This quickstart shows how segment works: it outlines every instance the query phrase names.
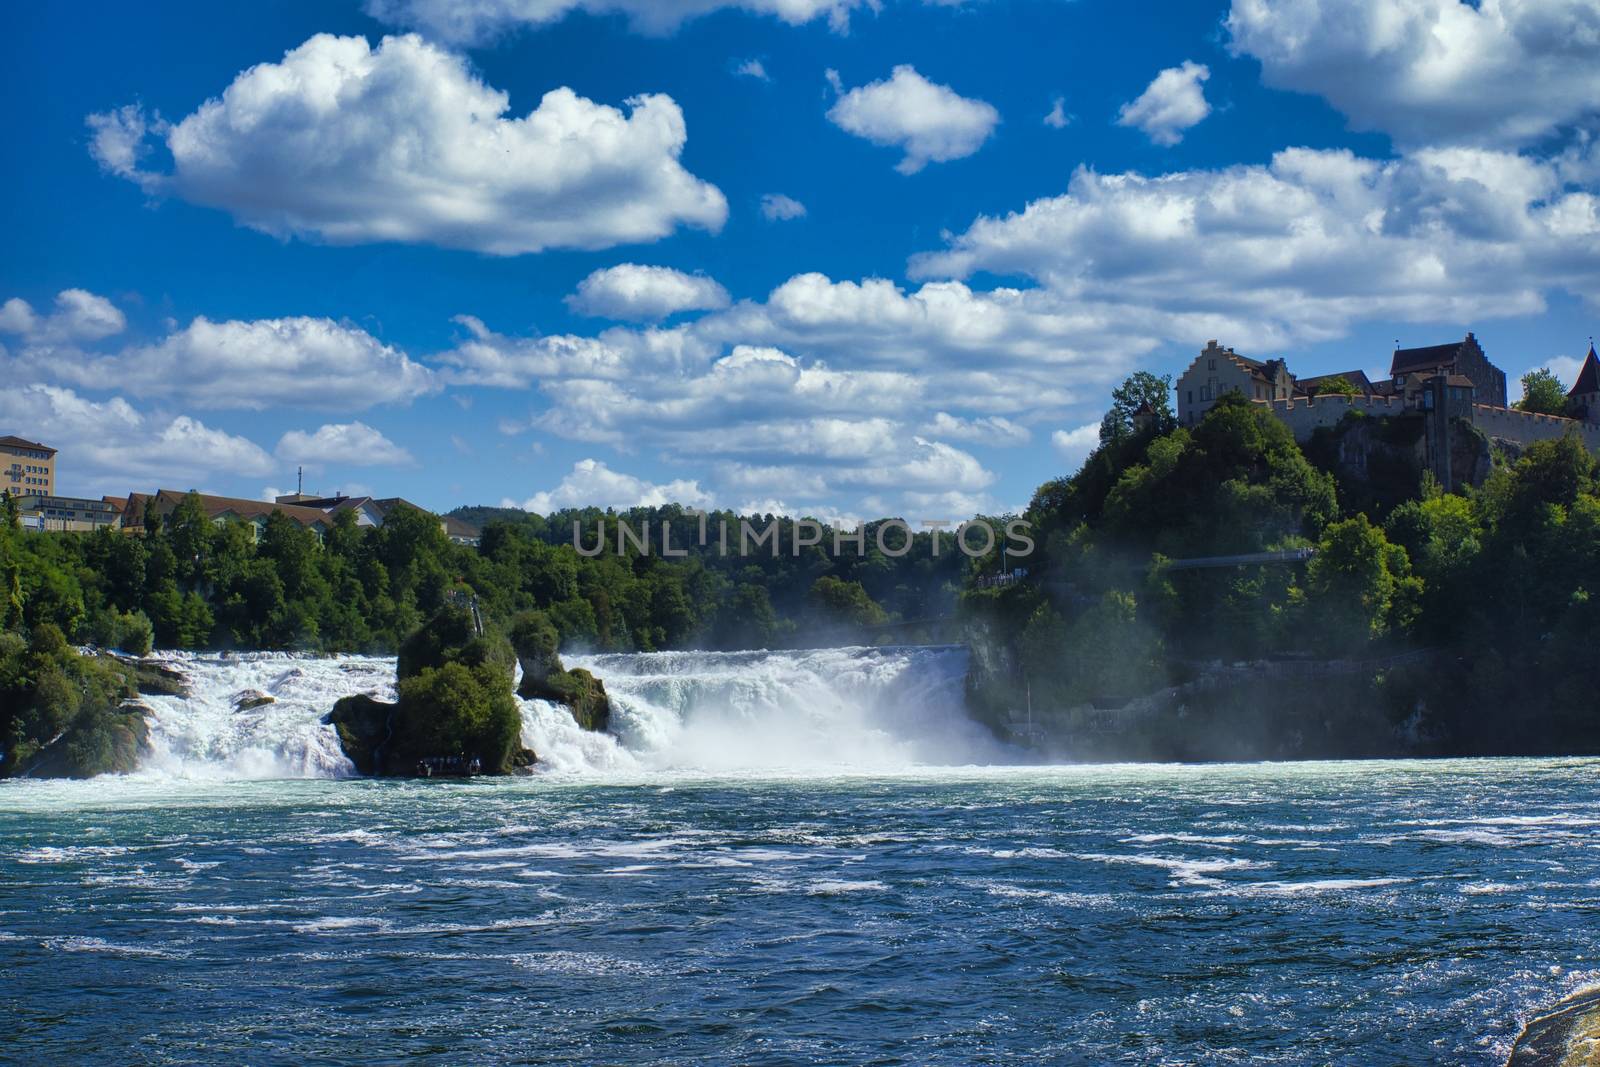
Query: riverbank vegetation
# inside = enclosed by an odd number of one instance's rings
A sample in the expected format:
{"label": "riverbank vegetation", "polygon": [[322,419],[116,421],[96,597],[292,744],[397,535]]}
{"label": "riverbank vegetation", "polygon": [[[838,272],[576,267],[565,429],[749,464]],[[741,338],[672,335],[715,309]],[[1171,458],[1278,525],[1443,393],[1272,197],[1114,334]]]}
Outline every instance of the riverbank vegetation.
{"label": "riverbank vegetation", "polygon": [[[1389,475],[1390,492],[1343,492],[1352,450],[1298,446],[1286,427],[1257,404],[1225,398],[1193,428],[1160,417],[1136,432],[1102,433],[1102,443],[1077,474],[1042,485],[1027,511],[1041,545],[1029,582],[966,590],[962,600],[975,640],[974,700],[996,722],[1036,709],[1101,731],[1134,730],[1126,745],[1162,758],[1217,757],[1207,733],[1264,740],[1227,749],[1238,756],[1600,752],[1600,721],[1587,662],[1600,629],[1600,491],[1594,459],[1576,437],[1533,444],[1519,455],[1485,455],[1483,484],[1446,494],[1419,464]],[[1307,561],[1193,567],[1197,559],[1314,549]],[[1416,437],[1395,425],[1370,436],[1375,441]],[[1252,664],[1225,686],[1213,684],[1236,663]],[[1383,735],[1373,737],[1372,709],[1382,715]]]}
{"label": "riverbank vegetation", "polygon": [[[486,615],[505,622],[529,610],[543,611],[563,647],[608,651],[782,647],[825,639],[846,643],[885,621],[946,616],[954,605],[969,564],[944,535],[937,555],[925,530],[903,555],[886,555],[868,535],[863,555],[850,546],[833,556],[830,528],[821,543],[792,551],[794,523],[768,516],[753,521],[780,525],[783,553],[722,554],[714,540],[700,545],[701,518],[676,506],[631,509],[622,513],[585,509],[542,517],[511,509],[466,509],[467,518],[485,523],[480,546],[451,543],[433,516],[404,506],[394,508],[381,528],[358,527],[351,513],[339,513],[324,541],[280,513],[271,515],[256,542],[248,524],[209,521],[194,497],[137,535],[104,529],[91,534],[10,537],[0,552],[9,610],[19,630],[50,621],[72,641],[140,652],[152,642],[162,648],[391,652],[455,591],[476,595]],[[622,537],[622,550],[586,557],[573,549],[573,523],[581,524],[587,544],[603,529],[608,546],[617,547],[619,525],[652,532],[652,550],[643,551]],[[663,525],[673,546],[686,554],[664,558],[659,549]],[[728,511],[709,518],[739,530],[740,517]]]}

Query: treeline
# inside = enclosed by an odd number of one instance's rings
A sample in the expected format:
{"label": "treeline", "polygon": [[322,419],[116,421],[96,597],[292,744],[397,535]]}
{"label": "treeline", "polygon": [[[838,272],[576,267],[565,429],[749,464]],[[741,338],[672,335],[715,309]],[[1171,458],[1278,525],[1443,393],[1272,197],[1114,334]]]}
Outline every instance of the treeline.
{"label": "treeline", "polygon": [[[832,529],[818,543],[793,551],[793,521],[766,516],[750,521],[763,530],[777,523],[781,544],[739,553],[740,516],[721,512],[707,521],[729,523],[735,537],[725,554],[714,539],[700,545],[701,519],[675,506],[633,509],[621,514],[590,509],[542,517],[511,510],[476,511],[486,522],[478,547],[452,543],[432,515],[400,505],[379,528],[358,526],[352,513],[339,513],[324,540],[280,513],[270,515],[257,540],[247,523],[212,523],[192,494],[165,518],[151,517],[139,535],[106,529],[90,534],[23,534],[9,512],[0,535],[0,574],[8,588],[5,628],[24,633],[48,622],[70,641],[144,654],[152,647],[281,649],[390,652],[456,592],[477,596],[482,612],[502,621],[529,609],[546,612],[565,648],[618,651],[690,648],[742,649],[859,638],[880,623],[949,613],[973,562],[954,548],[947,532],[937,555],[925,531],[901,554],[899,536],[889,538],[892,554],[881,551],[869,526],[862,552],[849,540],[835,556]],[[590,551],[603,530],[606,551],[583,556],[572,547],[572,522],[580,521]],[[619,523],[650,536],[647,550],[617,535]],[[674,550],[686,555],[662,556],[662,526]]]}
{"label": "treeline", "polygon": [[[1154,416],[1135,421],[1115,408],[1102,428],[1102,442],[1077,474],[1040,486],[1026,514],[1041,541],[1030,581],[1001,589],[968,588],[962,606],[981,638],[978,698],[996,716],[1019,707],[1111,706],[1194,678],[1206,663],[1284,659],[1400,660],[1403,653],[1427,649],[1420,666],[1376,669],[1363,682],[1394,728],[1408,730],[1422,751],[1600,751],[1600,720],[1588,661],[1600,632],[1600,492],[1594,459],[1577,437],[1535,444],[1517,457],[1498,453],[1482,486],[1446,494],[1417,461],[1388,483],[1410,482],[1408,493],[1339,492],[1351,480],[1347,462],[1323,440],[1302,449],[1282,422],[1240,396],[1225,397],[1194,428],[1179,427],[1172,416],[1164,380],[1124,385],[1154,404]],[[1308,564],[1174,569],[1171,560],[1314,548]],[[1398,425],[1369,436],[1404,443],[1418,438]]]}

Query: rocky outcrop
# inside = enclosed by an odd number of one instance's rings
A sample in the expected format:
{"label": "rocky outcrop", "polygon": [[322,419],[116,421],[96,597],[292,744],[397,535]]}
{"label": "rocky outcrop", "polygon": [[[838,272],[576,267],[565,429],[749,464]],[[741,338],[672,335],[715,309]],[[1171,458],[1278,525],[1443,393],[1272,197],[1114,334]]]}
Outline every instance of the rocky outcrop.
{"label": "rocky outcrop", "polygon": [[517,692],[525,699],[542,699],[565,705],[581,728],[602,733],[609,728],[611,709],[602,681],[584,669],[555,670],[540,678],[525,673]]}
{"label": "rocky outcrop", "polygon": [[241,690],[233,696],[232,701],[236,712],[244,712],[275,703],[276,698],[259,690]]}
{"label": "rocky outcrop", "polygon": [[558,638],[555,628],[541,612],[528,612],[518,617],[512,626],[511,641],[523,674],[516,694],[525,699],[541,699],[565,705],[581,728],[602,733],[609,728],[612,709],[602,681],[583,668],[566,670],[558,654]]}
{"label": "rocky outcrop", "polygon": [[398,705],[381,701],[365,694],[342,697],[323,721],[335,726],[343,751],[362,775],[382,775],[384,748],[392,733],[392,717]]}
{"label": "rocky outcrop", "polygon": [[126,676],[130,678],[138,692],[145,695],[167,695],[187,697],[189,692],[186,676],[175,667],[156,659],[134,657],[108,652],[99,652],[98,658],[119,665]]}
{"label": "rocky outcrop", "polygon": [[1582,1067],[1600,1062],[1600,987],[1590,987],[1553,1006],[1549,1011],[1529,1021],[1516,1041],[1507,1062],[1507,1067]]}
{"label": "rocky outcrop", "polygon": [[133,771],[148,744],[150,710],[137,700],[141,678],[140,660],[81,652],[68,644],[58,627],[47,623],[36,626],[27,639],[14,632],[0,632],[0,734],[7,748],[0,755],[0,777],[18,776],[84,778],[100,774]]}
{"label": "rocky outcrop", "polygon": [[537,757],[520,744],[521,716],[511,691],[516,657],[505,637],[494,631],[479,633],[475,617],[458,608],[442,608],[402,644],[397,663],[398,701],[389,704],[364,694],[342,698],[324,720],[336,727],[342,749],[361,773],[373,775],[412,775],[424,767],[474,768],[461,773],[506,774],[526,769]]}
{"label": "rocky outcrop", "polygon": [[40,751],[25,770],[28,777],[82,779],[105,773],[129,773],[137,769],[141,757],[148,748],[150,708],[130,700],[116,708],[82,719],[74,728]]}

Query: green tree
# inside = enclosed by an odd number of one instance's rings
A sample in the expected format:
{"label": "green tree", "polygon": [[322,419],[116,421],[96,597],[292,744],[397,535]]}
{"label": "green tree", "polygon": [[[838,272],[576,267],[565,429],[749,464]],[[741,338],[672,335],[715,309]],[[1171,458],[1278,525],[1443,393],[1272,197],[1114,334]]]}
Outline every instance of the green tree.
{"label": "green tree", "polygon": [[860,582],[844,581],[829,574],[819,578],[811,585],[807,598],[819,620],[827,624],[857,626],[881,624],[888,618],[882,608],[874,602]]}
{"label": "green tree", "polygon": [[1389,543],[1382,529],[1373,525],[1363,513],[1328,526],[1306,571],[1304,598],[1308,626],[1333,650],[1355,650],[1409,622],[1408,612],[1421,591],[1421,583],[1411,575],[1409,560],[1403,547]]}
{"label": "green tree", "polygon": [[1523,397],[1512,406],[1524,411],[1552,415],[1565,415],[1567,411],[1566,389],[1550,369],[1537,369],[1522,376]]}
{"label": "green tree", "polygon": [[459,662],[449,662],[440,667],[426,669],[400,682],[396,730],[410,749],[424,755],[478,757],[485,768],[493,771],[505,769],[519,744],[521,716],[511,691],[510,679],[491,666],[473,668]]}
{"label": "green tree", "polygon": [[1148,371],[1138,371],[1126,379],[1113,391],[1111,408],[1102,419],[1099,436],[1102,445],[1134,436],[1134,417],[1143,408],[1148,407],[1152,417],[1152,430],[1157,435],[1169,432],[1177,425],[1171,402],[1171,375],[1158,376]]}
{"label": "green tree", "polygon": [[1316,384],[1317,395],[1330,395],[1353,396],[1358,395],[1360,391],[1356,385],[1342,375],[1337,375]]}

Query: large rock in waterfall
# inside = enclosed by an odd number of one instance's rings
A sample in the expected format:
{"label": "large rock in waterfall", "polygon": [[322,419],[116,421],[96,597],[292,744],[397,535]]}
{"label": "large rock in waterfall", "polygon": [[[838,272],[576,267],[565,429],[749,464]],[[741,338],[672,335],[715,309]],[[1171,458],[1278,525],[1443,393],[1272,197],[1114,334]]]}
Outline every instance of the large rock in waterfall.
{"label": "large rock in waterfall", "polygon": [[522,670],[522,678],[516,693],[525,699],[542,699],[565,705],[582,729],[599,732],[608,730],[611,714],[610,703],[602,682],[585,669],[565,669],[558,653],[558,634],[550,620],[542,612],[527,612],[517,617],[512,626],[511,641]]}
{"label": "large rock in waterfall", "polygon": [[398,700],[390,705],[365,694],[342,698],[325,719],[336,727],[343,751],[363,774],[410,775],[425,767],[444,767],[451,773],[507,774],[532,764],[535,755],[521,746],[521,715],[512,694],[515,660],[510,644],[498,632],[479,633],[471,612],[447,606],[434,613],[422,627],[404,641],[397,657]]}

